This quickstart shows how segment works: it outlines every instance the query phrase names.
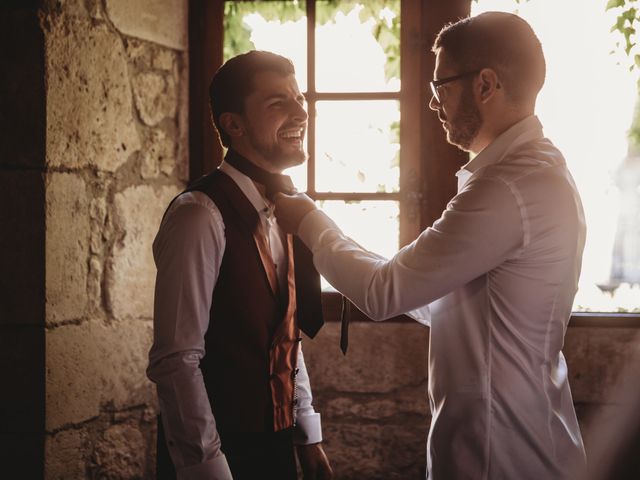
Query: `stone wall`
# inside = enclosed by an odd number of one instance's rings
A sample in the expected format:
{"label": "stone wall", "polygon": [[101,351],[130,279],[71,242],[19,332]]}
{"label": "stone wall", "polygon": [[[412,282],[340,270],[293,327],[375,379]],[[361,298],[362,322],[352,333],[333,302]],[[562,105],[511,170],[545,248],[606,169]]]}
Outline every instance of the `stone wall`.
{"label": "stone wall", "polygon": [[86,1],[47,1],[39,14],[45,42],[46,115],[45,223],[46,319],[46,410],[45,479],[95,478],[153,478],[155,441],[155,392],[144,373],[152,335],[153,284],[156,275],[150,247],[165,206],[187,180],[187,0],[126,0]]}
{"label": "stone wall", "polygon": [[426,441],[430,418],[427,397],[427,371],[428,329],[416,323],[390,323],[354,322],[350,325],[348,353],[345,357],[340,350],[340,322],[326,323],[314,340],[303,340],[303,350],[314,396],[314,405],[322,417],[324,447],[336,473],[336,479],[401,480],[424,478]]}

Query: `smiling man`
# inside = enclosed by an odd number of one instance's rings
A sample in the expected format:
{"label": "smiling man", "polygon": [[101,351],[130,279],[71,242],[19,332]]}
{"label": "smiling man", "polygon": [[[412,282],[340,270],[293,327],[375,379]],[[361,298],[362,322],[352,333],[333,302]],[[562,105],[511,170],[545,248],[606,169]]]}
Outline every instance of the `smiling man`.
{"label": "smiling man", "polygon": [[446,26],[435,40],[436,61],[430,106],[439,116],[449,142],[475,156],[458,173],[458,193],[433,225],[388,261],[366,251],[348,237],[304,195],[276,197],[276,216],[287,231],[296,232],[313,252],[315,265],[325,278],[369,316],[380,321],[428,304],[430,311],[429,395],[432,417],[427,449],[427,478],[438,480],[567,479],[584,461],[584,449],[569,388],[567,366],[561,351],[579,276],[585,237],[584,214],[579,196],[562,154],[543,134],[541,125],[534,113],[536,99],[545,79],[545,63],[541,45],[530,25],[514,14],[490,12]]}
{"label": "smiling man", "polygon": [[273,192],[292,188],[281,170],[304,162],[303,140],[307,124],[307,115],[290,60],[270,52],[252,51],[229,60],[215,74],[210,87],[211,109],[220,140],[229,150],[221,166],[189,187],[169,205],[152,248],[157,267],[154,315],[154,342],[149,355],[148,377],[156,383],[161,412],[158,447],[158,478],[251,480],[259,478],[293,480],[297,478],[294,446],[306,479],[330,479],[333,473],[321,446],[320,415],[314,411],[308,375],[302,354],[300,328],[313,337],[320,325],[301,317],[296,292],[292,237],[284,234],[276,222],[270,198]]}

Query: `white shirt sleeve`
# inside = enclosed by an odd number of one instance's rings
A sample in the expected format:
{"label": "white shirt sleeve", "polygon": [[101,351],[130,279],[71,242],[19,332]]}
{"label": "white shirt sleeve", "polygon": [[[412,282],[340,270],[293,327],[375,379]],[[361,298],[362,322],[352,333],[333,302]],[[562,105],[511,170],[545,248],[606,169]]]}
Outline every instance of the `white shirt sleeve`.
{"label": "white shirt sleeve", "polygon": [[298,342],[299,347],[297,361],[296,392],[296,425],[294,429],[294,443],[298,445],[304,445],[318,443],[322,441],[321,421],[320,414],[316,413],[312,404],[313,400],[309,378],[301,346],[302,342]]}
{"label": "white shirt sleeve", "polygon": [[213,288],[217,279],[225,247],[224,225],[220,212],[206,195],[196,192],[182,194],[169,209],[153,244],[157,273],[154,306],[154,342],[149,354],[148,376],[156,385],[168,448],[179,479],[228,480],[232,478],[226,459],[220,448],[220,440],[199,366],[200,361],[205,353],[204,336],[208,327]]}
{"label": "white shirt sleeve", "polygon": [[300,225],[298,233],[303,242],[313,251],[316,268],[335,288],[346,296],[371,319],[383,320],[410,311],[418,316],[427,316],[424,306],[494,268],[523,247],[524,229],[519,203],[509,186],[496,179],[483,177],[470,185],[452,200],[439,220],[423,232],[416,240],[399,251],[392,259],[388,260],[365,250],[350,238],[346,237],[336,224],[320,210],[315,210],[306,215]]}

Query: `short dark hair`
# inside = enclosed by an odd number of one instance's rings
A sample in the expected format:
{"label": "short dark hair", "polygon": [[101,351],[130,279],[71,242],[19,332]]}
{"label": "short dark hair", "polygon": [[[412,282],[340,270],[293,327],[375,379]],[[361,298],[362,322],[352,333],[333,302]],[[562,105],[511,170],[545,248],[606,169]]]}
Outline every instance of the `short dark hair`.
{"label": "short dark hair", "polygon": [[495,69],[509,99],[517,103],[534,99],[544,84],[546,72],[546,65],[540,41],[529,24],[517,15],[504,12],[486,12],[479,15],[463,19],[445,26],[437,36],[432,50],[437,53],[440,49],[446,51],[448,57],[459,68],[461,73],[486,68]]}
{"label": "short dark hair", "polygon": [[272,71],[285,75],[295,74],[293,63],[287,58],[272,52],[253,50],[230,59],[219,68],[214,75],[209,87],[209,93],[210,105],[213,121],[223,145],[229,148],[231,139],[224,131],[219,122],[221,114],[226,112],[243,113],[245,99],[254,91],[254,76],[264,71]]}

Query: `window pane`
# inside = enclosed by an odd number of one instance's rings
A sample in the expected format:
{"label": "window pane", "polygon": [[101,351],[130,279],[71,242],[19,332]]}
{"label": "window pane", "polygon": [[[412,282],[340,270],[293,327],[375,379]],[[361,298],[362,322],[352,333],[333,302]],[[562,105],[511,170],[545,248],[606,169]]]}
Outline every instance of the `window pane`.
{"label": "window pane", "polygon": [[306,72],[306,7],[304,1],[275,1],[263,2],[227,1],[225,5],[224,34],[224,56],[225,60],[244,52],[255,49],[272,51],[291,59],[295,67],[297,80],[301,91],[305,91],[307,87]]}
{"label": "window pane", "polygon": [[[627,67],[630,61],[622,52],[611,53],[619,38],[609,31],[616,20],[616,9],[605,12],[605,2],[585,2],[581,0],[568,0],[553,3],[553,16],[546,1],[533,1],[515,5],[513,0],[485,0],[471,3],[473,14],[488,10],[513,11],[529,21],[541,40],[547,63],[547,79],[538,100],[537,111],[545,129],[545,135],[553,141],[564,154],[582,197],[587,224],[587,239],[579,288],[573,308],[578,311],[640,311],[640,281],[637,266],[640,262],[640,152],[633,153],[626,134],[632,123],[634,105],[637,101],[636,73],[630,73]],[[606,87],[600,94],[594,90],[593,78]],[[622,264],[636,265],[636,269],[619,269]]]}
{"label": "window pane", "polygon": [[[395,201],[367,201],[355,202],[333,201],[319,201],[317,205],[326,212],[346,234],[355,240],[365,248],[390,259],[399,249],[399,204]],[[330,285],[322,278],[323,289]]]}
{"label": "window pane", "polygon": [[316,89],[321,92],[388,91],[400,91],[400,0],[391,0],[371,2],[339,1],[316,1]]}
{"label": "window pane", "polygon": [[317,103],[316,148],[315,156],[316,164],[316,191],[361,192],[397,192],[399,188],[399,130],[400,110],[398,101],[329,101]]}

